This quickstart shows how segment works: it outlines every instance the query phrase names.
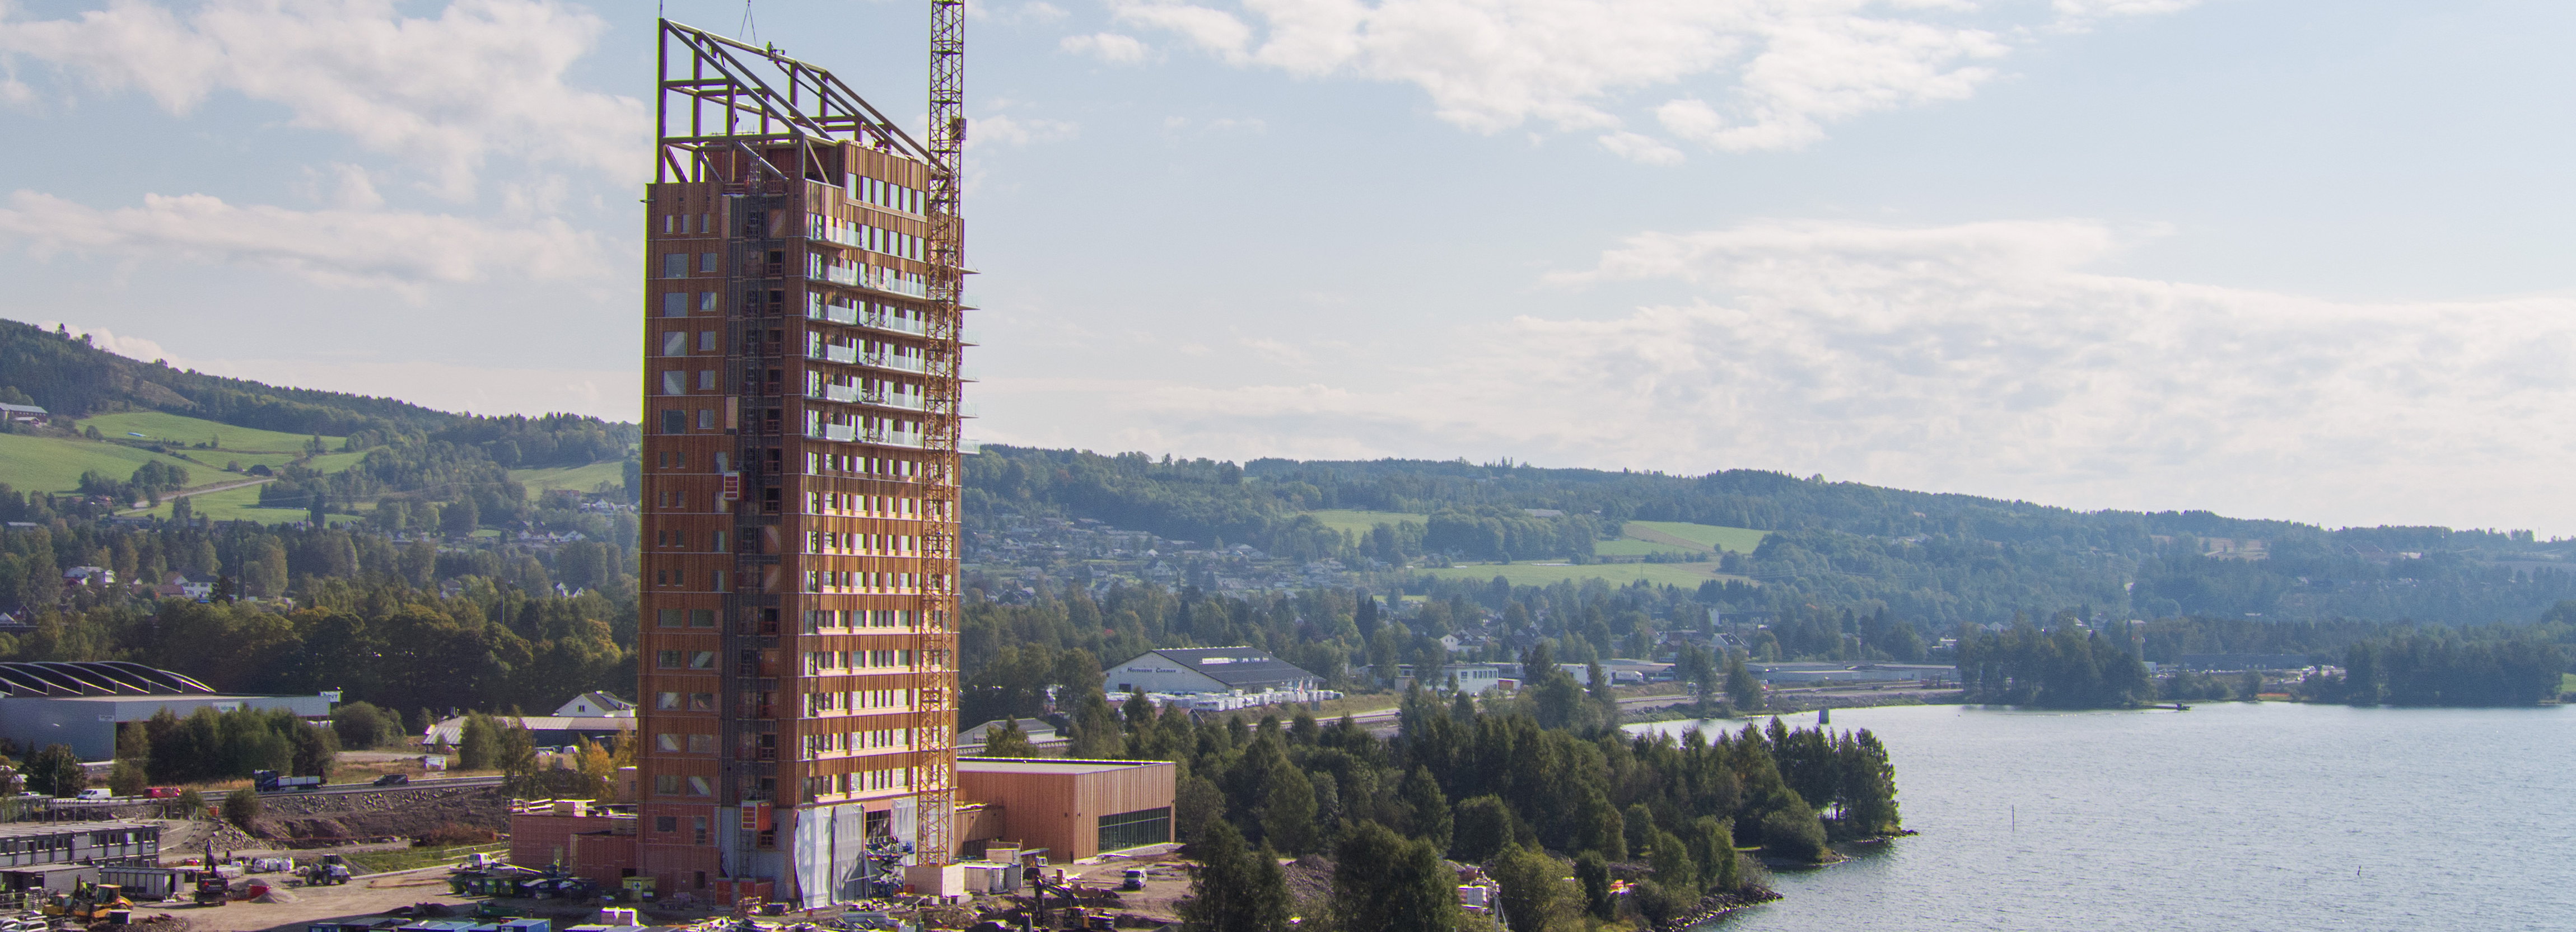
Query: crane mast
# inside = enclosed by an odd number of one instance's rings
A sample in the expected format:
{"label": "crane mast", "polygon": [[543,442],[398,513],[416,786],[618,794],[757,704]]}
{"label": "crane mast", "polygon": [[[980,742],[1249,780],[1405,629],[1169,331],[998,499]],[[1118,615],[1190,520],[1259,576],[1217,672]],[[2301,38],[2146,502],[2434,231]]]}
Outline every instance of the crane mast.
{"label": "crane mast", "polygon": [[[928,294],[930,309],[926,322],[932,350],[928,355],[927,430],[924,437],[925,492],[937,520],[925,544],[930,556],[952,561],[959,558],[962,478],[961,410],[963,333],[962,152],[968,123],[963,112],[963,68],[964,0],[932,0],[929,72]],[[916,799],[918,850],[924,863],[946,863],[954,857],[956,691],[959,686],[954,672],[929,674],[938,681],[924,683],[916,734],[925,739],[923,791]],[[956,657],[960,580],[953,572],[924,590],[923,615],[939,633],[941,655],[929,670],[952,671]]]}

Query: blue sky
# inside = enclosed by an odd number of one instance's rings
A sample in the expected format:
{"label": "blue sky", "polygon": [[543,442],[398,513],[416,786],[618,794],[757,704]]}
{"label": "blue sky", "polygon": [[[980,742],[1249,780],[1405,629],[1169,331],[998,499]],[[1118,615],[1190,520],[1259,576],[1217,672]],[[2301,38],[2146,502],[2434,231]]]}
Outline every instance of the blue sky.
{"label": "blue sky", "polygon": [[[2423,523],[2576,532],[2576,497],[2563,490],[2576,310],[2568,266],[2573,8],[2564,4],[2066,0],[993,0],[970,20],[970,239],[978,437],[991,441],[1238,458],[1419,456],[1688,472],[1743,467],[2092,508],[2187,508],[2338,524]],[[0,215],[1,315],[89,330],[126,353],[214,371],[484,412],[566,410],[631,419],[637,406],[639,187],[649,168],[652,3],[0,0],[0,116],[10,128]],[[892,115],[920,119],[926,4],[755,1],[756,37],[835,70]],[[673,18],[740,33],[740,2],[669,2]]]}

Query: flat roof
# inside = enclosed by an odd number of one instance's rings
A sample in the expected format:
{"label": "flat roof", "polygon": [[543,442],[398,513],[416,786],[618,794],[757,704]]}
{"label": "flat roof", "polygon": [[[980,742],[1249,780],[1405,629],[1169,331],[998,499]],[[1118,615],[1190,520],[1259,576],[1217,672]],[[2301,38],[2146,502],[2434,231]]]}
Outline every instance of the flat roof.
{"label": "flat roof", "polygon": [[1008,773],[1049,773],[1082,774],[1108,772],[1125,769],[1153,766],[1177,766],[1169,761],[1085,760],[959,757],[957,764],[959,772]]}
{"label": "flat roof", "polygon": [[211,702],[316,698],[312,696],[297,694],[266,695],[258,694],[208,694],[174,693],[130,694],[45,695],[0,696],[6,698],[63,702],[138,702],[167,701]]}
{"label": "flat roof", "polygon": [[38,837],[71,834],[86,832],[125,829],[149,829],[159,831],[158,825],[118,820],[110,821],[67,823],[38,823],[22,825],[14,824],[0,825],[0,838]]}

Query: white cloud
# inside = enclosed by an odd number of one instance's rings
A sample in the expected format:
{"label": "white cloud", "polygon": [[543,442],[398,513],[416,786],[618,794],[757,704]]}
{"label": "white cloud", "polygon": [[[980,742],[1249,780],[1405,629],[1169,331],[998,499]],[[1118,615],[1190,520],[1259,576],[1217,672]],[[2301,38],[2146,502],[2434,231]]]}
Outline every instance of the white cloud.
{"label": "white cloud", "polygon": [[1998,74],[1988,63],[2011,50],[2005,36],[2032,36],[2095,16],[2161,13],[2185,8],[2191,0],[2064,0],[2053,22],[2029,22],[2025,10],[1981,11],[1971,4],[1898,0],[1361,0],[1107,0],[1118,21],[1168,32],[1226,62],[1313,77],[1342,75],[1417,86],[1429,95],[1439,118],[1485,134],[1538,121],[1561,130],[1618,129],[1628,97],[1657,88],[1682,88],[1686,95],[1659,112],[1668,131],[1722,151],[1795,149],[1822,137],[1825,125],[1873,111],[1965,97]]}
{"label": "white cloud", "polygon": [[1598,141],[1603,147],[1625,159],[1649,165],[1678,165],[1686,160],[1681,151],[1649,136],[1627,131],[1618,131],[1599,137]]}
{"label": "white cloud", "polygon": [[1558,284],[1663,278],[1697,289],[1699,299],[1594,320],[1519,319],[1455,333],[1439,356],[1318,354],[1348,367],[1309,384],[1159,385],[1017,403],[1068,406],[1059,424],[1129,424],[1128,446],[1230,456],[1503,456],[1551,464],[1675,469],[1770,468],[1905,487],[2025,498],[2079,507],[2186,508],[2330,522],[2576,528],[2576,497],[2565,493],[2562,464],[2576,453],[2576,425],[2556,414],[2576,405],[2576,300],[2564,297],[2363,305],[2085,271],[2137,238],[2099,223],[2055,220],[1905,229],[1834,223],[1767,222],[1696,233],[1639,235],[1606,252],[1596,267]]}
{"label": "white cloud", "polygon": [[105,91],[140,90],[173,113],[185,114],[219,91],[286,106],[296,126],[345,134],[370,149],[405,159],[428,170],[427,187],[448,198],[472,195],[480,166],[493,153],[635,178],[648,168],[649,117],[641,100],[571,88],[563,77],[573,62],[591,50],[605,23],[585,10],[546,0],[454,0],[436,18],[403,16],[386,0],[207,0],[184,14],[138,0],[111,0],[106,8],[63,19],[18,19],[11,5],[0,4],[0,59],[41,61]]}
{"label": "white cloud", "polygon": [[89,328],[54,320],[34,321],[36,327],[45,330],[61,329],[76,338],[87,337],[97,348],[129,358],[147,362],[162,361],[180,369],[195,368],[192,363],[171,355],[158,343],[150,339],[117,334],[105,328]]}
{"label": "white cloud", "polygon": [[1060,42],[1060,47],[1069,52],[1089,55],[1114,64],[1135,64],[1146,60],[1149,51],[1143,42],[1133,37],[1116,33],[1102,32],[1097,34],[1066,36]]}
{"label": "white cloud", "polygon": [[263,205],[237,206],[208,195],[144,195],[143,206],[102,210],[46,194],[20,190],[0,210],[0,236],[23,239],[39,257],[67,251],[130,257],[182,258],[205,263],[258,265],[281,270],[319,284],[339,287],[369,285],[410,288],[433,283],[476,282],[500,275],[542,280],[597,278],[608,269],[596,233],[577,231],[560,220],[543,220],[512,229],[447,215],[338,209],[297,211]]}

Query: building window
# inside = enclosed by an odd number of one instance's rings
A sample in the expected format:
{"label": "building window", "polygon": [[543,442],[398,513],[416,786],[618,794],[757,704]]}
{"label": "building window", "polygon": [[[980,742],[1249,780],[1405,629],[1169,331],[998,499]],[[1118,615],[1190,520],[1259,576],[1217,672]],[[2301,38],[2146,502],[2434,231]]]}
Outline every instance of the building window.
{"label": "building window", "polygon": [[686,431],[686,413],[680,410],[673,409],[660,412],[662,417],[662,434],[680,434]]}
{"label": "building window", "polygon": [[718,297],[716,292],[700,292],[699,297],[698,310],[702,312],[711,313],[718,310]]}
{"label": "building window", "polygon": [[687,253],[669,253],[664,256],[664,278],[684,278],[687,274]]}
{"label": "building window", "polygon": [[676,833],[678,829],[678,821],[676,816],[656,816],[655,821],[655,830],[660,833]]}
{"label": "building window", "polygon": [[656,652],[656,664],[658,668],[667,669],[679,669],[683,667],[684,652],[675,650],[664,650]]}
{"label": "building window", "polygon": [[716,370],[699,370],[698,390],[702,392],[712,392],[716,387]]}
{"label": "building window", "polygon": [[[689,654],[688,663],[688,668],[698,670],[711,670],[716,668],[716,651],[696,651]],[[675,651],[666,651],[661,653],[675,657],[681,652]]]}
{"label": "building window", "polygon": [[662,372],[662,394],[669,395],[681,395],[686,393],[686,373],[678,370]]}
{"label": "building window", "polygon": [[659,627],[677,627],[681,626],[682,611],[678,609],[659,609],[657,613],[657,623]]}
{"label": "building window", "polygon": [[690,627],[703,628],[711,628],[715,627],[714,610],[710,609],[691,609],[689,623]]}
{"label": "building window", "polygon": [[701,430],[711,430],[715,428],[715,411],[711,409],[698,409],[698,425]]}
{"label": "building window", "polygon": [[719,253],[705,253],[700,255],[700,272],[713,273],[719,271]]}
{"label": "building window", "polygon": [[699,331],[698,351],[702,353],[712,353],[717,352],[717,331]]}
{"label": "building window", "polygon": [[1167,843],[1171,841],[1171,807],[1156,808],[1100,817],[1098,825],[1098,851],[1107,852]]}
{"label": "building window", "polygon": [[687,297],[685,293],[674,292],[663,295],[663,316],[668,317],[681,317],[687,315]]}
{"label": "building window", "polygon": [[690,711],[701,711],[710,712],[715,710],[715,698],[713,693],[693,693],[688,695],[690,700]]}
{"label": "building window", "polygon": [[712,796],[712,782],[709,777],[699,776],[689,776],[687,780],[687,793],[691,796],[701,797]]}
{"label": "building window", "polygon": [[677,775],[656,775],[655,780],[655,792],[659,795],[679,795],[682,790],[682,778]]}
{"label": "building window", "polygon": [[679,710],[683,708],[683,694],[678,692],[658,692],[656,698],[656,710]]}
{"label": "building window", "polygon": [[686,331],[673,330],[662,333],[662,348],[661,355],[668,356],[682,356],[687,354],[688,348],[688,335]]}
{"label": "building window", "polygon": [[679,752],[682,748],[682,736],[674,733],[661,733],[656,735],[656,749],[665,752]]}
{"label": "building window", "polygon": [[716,736],[707,734],[692,734],[687,736],[687,749],[689,753],[711,754],[716,752]]}

